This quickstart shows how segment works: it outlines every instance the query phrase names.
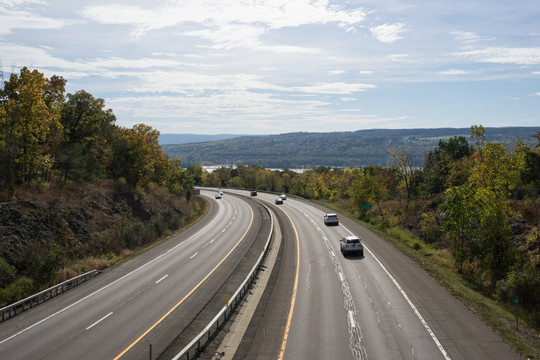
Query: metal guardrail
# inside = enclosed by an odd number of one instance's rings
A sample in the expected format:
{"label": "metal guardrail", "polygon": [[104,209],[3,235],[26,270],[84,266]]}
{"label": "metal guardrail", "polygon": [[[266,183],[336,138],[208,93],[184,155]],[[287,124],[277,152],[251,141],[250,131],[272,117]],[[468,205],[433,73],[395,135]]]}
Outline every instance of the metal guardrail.
{"label": "metal guardrail", "polygon": [[[199,334],[171,360],[178,360],[183,358],[190,360],[190,354],[195,356],[203,350],[205,345],[211,340],[212,336],[216,334],[228,319],[232,313],[243,299],[246,294],[249,290],[257,275],[267,254],[269,245],[274,233],[274,219],[271,212],[266,205],[263,205],[269,214],[271,219],[271,230],[265,246],[255,265],[240,286],[232,296],[228,302],[222,309]],[[220,319],[224,320],[220,323]]]}
{"label": "metal guardrail", "polygon": [[1,317],[0,322],[5,321],[52,298],[57,296],[74,287],[96,276],[102,272],[98,270],[94,270],[75,277],[42,291],[36,294],[2,308],[0,310]]}

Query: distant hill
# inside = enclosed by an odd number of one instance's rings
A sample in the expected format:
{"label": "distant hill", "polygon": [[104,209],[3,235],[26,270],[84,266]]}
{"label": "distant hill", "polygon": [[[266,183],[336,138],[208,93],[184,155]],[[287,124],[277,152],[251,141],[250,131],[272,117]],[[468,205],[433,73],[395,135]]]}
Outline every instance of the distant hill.
{"label": "distant hill", "polygon": [[[183,166],[196,165],[254,165],[270,168],[308,168],[320,166],[337,167],[360,167],[370,165],[387,166],[391,159],[387,149],[406,147],[413,159],[416,166],[423,166],[424,154],[434,149],[441,139],[445,140],[454,136],[464,136],[473,144],[468,128],[441,128],[437,129],[406,129],[396,130],[384,129],[362,130],[350,132],[311,133],[305,132],[257,136],[242,136],[229,139],[196,143],[163,146],[164,152],[171,157],[181,159]],[[507,127],[503,128],[486,128],[486,141],[497,142],[512,147],[520,136],[524,141],[536,144],[533,135],[540,131],[540,127]]]}
{"label": "distant hill", "polygon": [[158,140],[160,145],[170,145],[192,143],[207,142],[211,141],[215,141],[234,138],[242,136],[237,134],[223,134],[215,135],[193,134],[161,134]]}

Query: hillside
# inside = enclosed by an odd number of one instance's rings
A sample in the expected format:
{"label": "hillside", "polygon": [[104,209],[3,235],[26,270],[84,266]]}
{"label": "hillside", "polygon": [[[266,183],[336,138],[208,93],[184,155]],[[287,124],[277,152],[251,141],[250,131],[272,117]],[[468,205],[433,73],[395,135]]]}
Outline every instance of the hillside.
{"label": "hillside", "polygon": [[193,143],[203,142],[216,141],[235,138],[242,136],[243,135],[227,134],[208,135],[202,134],[161,134],[159,137],[159,144],[162,145],[180,144]]}
{"label": "hillside", "polygon": [[[305,132],[258,136],[243,136],[231,139],[198,143],[167,145],[163,145],[163,151],[171,157],[181,159],[184,167],[192,165],[254,165],[270,168],[307,168],[320,166],[337,167],[360,167],[368,165],[387,166],[390,160],[388,149],[406,146],[416,166],[423,166],[424,154],[434,149],[440,140],[461,135],[473,142],[468,128],[441,128],[437,129],[404,129],[398,130],[384,129],[362,130],[350,132],[311,133]],[[507,127],[503,128],[486,128],[486,141],[498,142],[512,147],[520,136],[525,141],[533,141],[532,136],[539,131],[540,127]]]}

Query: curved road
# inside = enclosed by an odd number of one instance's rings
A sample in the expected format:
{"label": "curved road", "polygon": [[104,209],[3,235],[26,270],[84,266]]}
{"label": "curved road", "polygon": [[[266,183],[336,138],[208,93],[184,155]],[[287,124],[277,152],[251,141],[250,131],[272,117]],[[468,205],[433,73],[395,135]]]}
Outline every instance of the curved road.
{"label": "curved road", "polygon": [[[280,219],[283,236],[280,266],[276,267],[274,280],[268,287],[254,318],[250,323],[244,343],[237,351],[233,359],[385,359],[520,359],[518,355],[509,349],[493,331],[487,327],[420,267],[388,243],[356,222],[341,216],[339,226],[326,227],[323,223],[324,209],[308,202],[289,198],[281,205],[272,205]],[[364,257],[344,257],[339,251],[339,238],[351,234],[360,235],[365,245]],[[277,196],[259,193],[257,198],[272,204]]]}
{"label": "curved road", "polygon": [[[171,343],[181,347],[190,341],[200,329],[191,329],[196,314],[204,314],[209,306],[220,310],[229,294],[219,292],[225,289],[221,284],[230,283],[235,269],[252,267],[253,263],[242,267],[242,261],[257,257],[250,255],[258,238],[265,238],[269,235],[258,236],[265,228],[261,210],[249,200],[227,195],[220,200],[213,200],[215,192],[202,191],[204,195],[212,198],[210,210],[204,220],[139,256],[118,266],[111,268],[95,279],[14,318],[0,324],[0,359],[148,359],[151,345],[153,354],[160,354],[170,350]],[[211,305],[209,298],[215,300],[216,305]],[[206,317],[212,319],[216,311]],[[257,246],[256,256],[262,246]],[[238,284],[244,279],[238,276]],[[206,325],[207,319],[201,321]],[[177,336],[183,332],[185,336]]]}

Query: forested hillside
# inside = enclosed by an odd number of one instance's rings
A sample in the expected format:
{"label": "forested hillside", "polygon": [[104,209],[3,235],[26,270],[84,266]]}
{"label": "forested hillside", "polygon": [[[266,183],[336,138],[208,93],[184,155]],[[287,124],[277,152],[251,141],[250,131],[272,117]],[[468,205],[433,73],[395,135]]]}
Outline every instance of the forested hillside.
{"label": "forested hillside", "polygon": [[[360,167],[370,165],[386,166],[392,159],[387,149],[406,147],[415,167],[423,167],[424,155],[435,148],[440,140],[456,136],[465,136],[472,143],[467,128],[441,128],[439,129],[414,129],[392,130],[385,129],[363,130],[352,132],[308,133],[307,132],[260,136],[246,136],[218,141],[163,146],[164,152],[171,157],[182,159],[182,166],[197,165],[254,165],[269,168],[309,168],[321,166],[336,167]],[[525,141],[533,141],[532,135],[539,131],[540,127],[508,127],[504,128],[486,128],[486,140],[510,147],[521,137]]]}
{"label": "forested hillside", "polygon": [[96,268],[101,268],[130,253],[150,244],[169,231],[175,231],[204,208],[204,204],[191,198],[192,176],[180,166],[180,161],[165,156],[158,142],[159,132],[142,123],[126,129],[115,124],[116,118],[112,110],[105,108],[104,99],[95,98],[84,90],[64,95],[66,80],[57,76],[48,78],[38,71],[24,67],[19,74],[13,74],[0,85],[0,306],[19,300],[63,278]]}

